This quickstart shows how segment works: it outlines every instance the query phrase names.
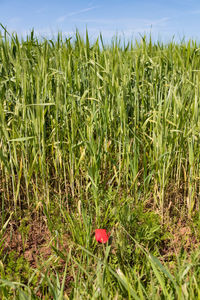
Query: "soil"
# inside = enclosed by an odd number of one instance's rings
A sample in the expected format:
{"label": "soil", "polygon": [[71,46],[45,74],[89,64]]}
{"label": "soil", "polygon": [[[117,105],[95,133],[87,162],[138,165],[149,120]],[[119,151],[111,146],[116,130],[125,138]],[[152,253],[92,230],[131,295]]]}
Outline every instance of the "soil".
{"label": "soil", "polygon": [[[36,269],[36,268],[41,270],[43,263],[49,259],[55,253],[50,244],[52,236],[48,229],[44,218],[35,218],[31,220],[31,224],[26,225],[30,227],[26,235],[20,232],[20,226],[14,222],[10,222],[9,226],[7,228],[3,238],[4,239],[3,254],[9,255],[13,250],[17,253],[20,258],[22,255],[29,264],[32,269]],[[57,267],[56,271],[60,274],[59,275],[62,282],[62,276],[65,266],[65,261],[60,258],[59,261],[59,266],[57,263]],[[65,284],[65,292],[69,292],[70,284],[73,280],[73,276],[67,274]],[[62,239],[66,241],[61,245],[58,244],[58,250],[67,252],[67,236]]]}
{"label": "soil", "polygon": [[174,255],[176,256],[180,255],[181,252],[185,252],[189,254],[193,251],[199,247],[199,239],[195,236],[194,232],[192,232],[190,224],[185,220],[180,218],[176,224],[172,223],[171,225],[170,221],[167,226],[167,229],[169,233],[169,238],[164,241],[162,246],[161,253],[161,258],[160,256],[161,261],[170,261]]}

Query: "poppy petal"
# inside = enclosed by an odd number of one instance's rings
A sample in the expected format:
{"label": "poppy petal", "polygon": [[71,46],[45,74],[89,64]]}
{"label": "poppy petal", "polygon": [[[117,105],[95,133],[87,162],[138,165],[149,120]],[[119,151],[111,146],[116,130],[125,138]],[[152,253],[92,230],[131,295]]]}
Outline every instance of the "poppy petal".
{"label": "poppy petal", "polygon": [[95,232],[95,238],[97,242],[102,243],[106,243],[108,240],[110,236],[110,233],[107,234],[106,230],[104,229],[96,229]]}

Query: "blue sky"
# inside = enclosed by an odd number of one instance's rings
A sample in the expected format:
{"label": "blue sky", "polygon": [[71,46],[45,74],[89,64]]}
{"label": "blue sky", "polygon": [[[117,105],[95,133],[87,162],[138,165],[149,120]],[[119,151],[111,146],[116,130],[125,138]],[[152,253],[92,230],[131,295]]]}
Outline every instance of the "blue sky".
{"label": "blue sky", "polygon": [[200,0],[132,0],[81,0],[53,0],[31,0],[0,0],[0,22],[6,27],[9,32],[15,31],[20,35],[25,35],[30,32],[33,27],[36,34],[40,36],[50,37],[55,36],[58,31],[62,31],[64,35],[72,37],[77,27],[82,35],[87,27],[91,38],[96,38],[101,30],[104,40],[108,40],[116,34],[124,36],[128,39],[137,37],[142,34],[151,32],[154,39],[159,39],[163,41],[169,41],[174,35],[176,40],[181,40],[184,36],[186,39],[193,38],[200,41]]}

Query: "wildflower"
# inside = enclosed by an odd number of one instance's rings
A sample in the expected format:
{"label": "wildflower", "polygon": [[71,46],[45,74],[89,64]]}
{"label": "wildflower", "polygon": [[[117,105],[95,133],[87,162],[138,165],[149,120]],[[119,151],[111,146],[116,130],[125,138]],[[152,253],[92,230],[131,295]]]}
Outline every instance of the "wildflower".
{"label": "wildflower", "polygon": [[105,243],[109,240],[110,234],[110,232],[106,233],[106,229],[96,229],[95,232],[95,238],[97,242],[101,243]]}

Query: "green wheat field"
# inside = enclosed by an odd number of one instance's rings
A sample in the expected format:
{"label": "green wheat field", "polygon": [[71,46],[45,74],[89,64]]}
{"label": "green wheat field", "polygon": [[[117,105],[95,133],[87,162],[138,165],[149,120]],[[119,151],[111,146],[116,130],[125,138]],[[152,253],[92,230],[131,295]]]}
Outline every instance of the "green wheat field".
{"label": "green wheat field", "polygon": [[[127,299],[200,299],[200,208],[200,45],[195,40],[166,43],[152,41],[151,36],[127,42],[115,36],[109,44],[104,43],[102,35],[95,41],[91,41],[87,30],[83,37],[77,31],[72,38],[66,38],[60,32],[55,39],[37,38],[33,30],[26,38],[20,38],[14,33],[9,34],[1,24],[0,43],[0,299],[106,299],[114,300]],[[111,232],[110,240],[104,244],[97,243],[93,233],[99,227]]]}

